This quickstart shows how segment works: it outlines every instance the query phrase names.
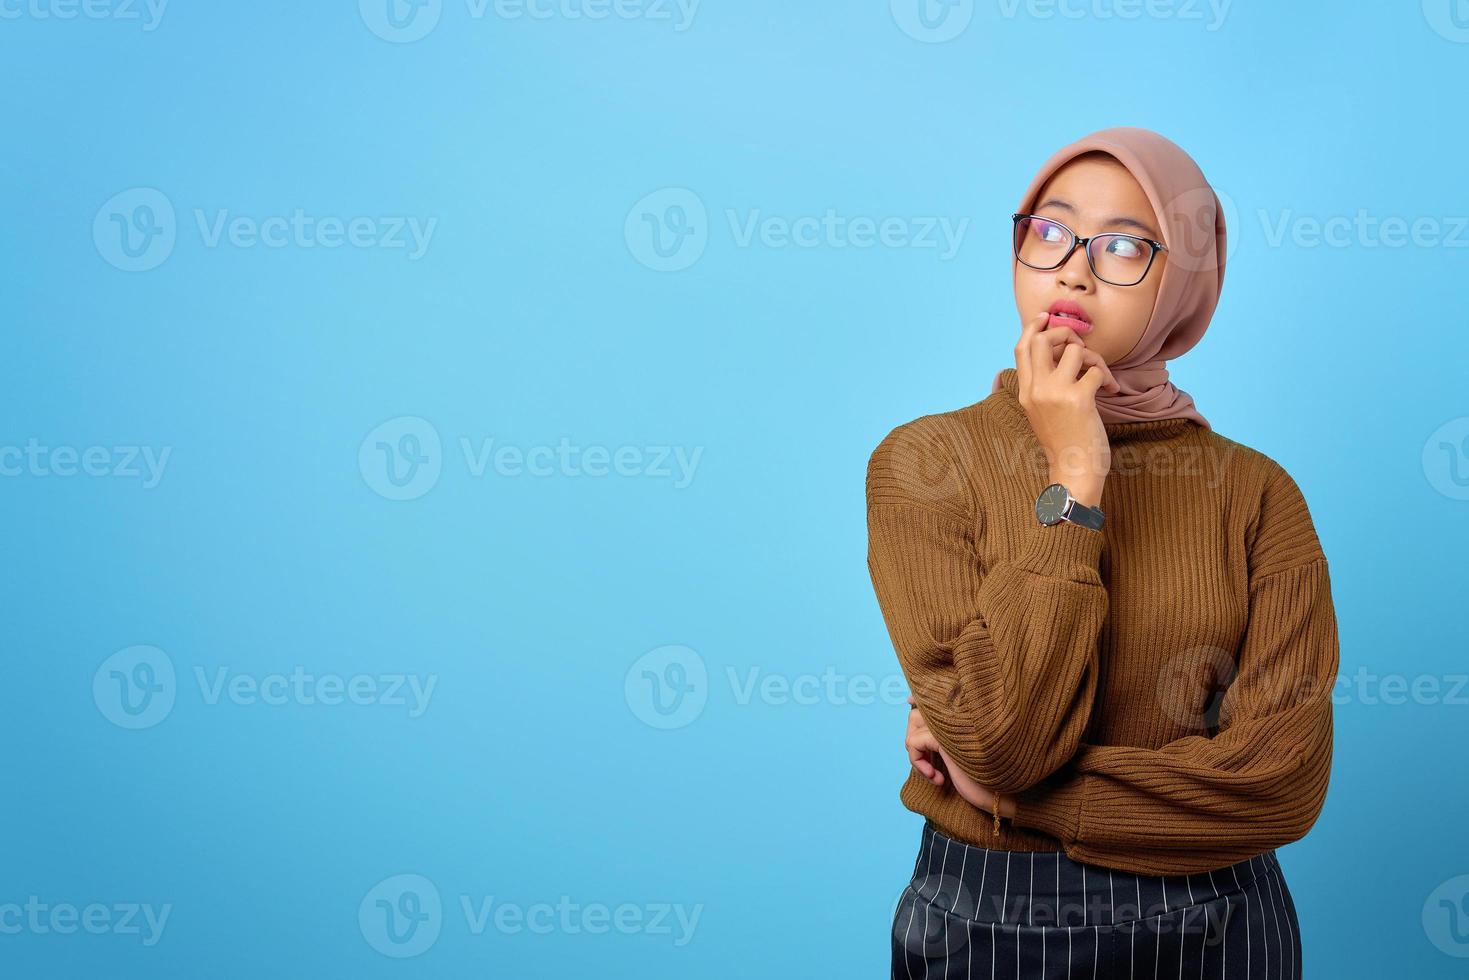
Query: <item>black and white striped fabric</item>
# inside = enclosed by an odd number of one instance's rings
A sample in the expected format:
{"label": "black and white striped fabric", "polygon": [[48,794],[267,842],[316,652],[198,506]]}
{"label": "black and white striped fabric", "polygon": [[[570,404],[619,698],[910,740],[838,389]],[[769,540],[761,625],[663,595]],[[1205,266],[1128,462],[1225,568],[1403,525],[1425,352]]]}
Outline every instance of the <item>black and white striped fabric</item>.
{"label": "black and white striped fabric", "polygon": [[953,840],[925,821],[913,878],[900,897],[893,920],[892,977],[896,980],[1039,980],[1043,978],[1158,980],[1298,980],[1301,974],[1301,947],[1295,907],[1273,850],[1211,872],[1153,877],[1078,862],[1061,853],[994,850]]}

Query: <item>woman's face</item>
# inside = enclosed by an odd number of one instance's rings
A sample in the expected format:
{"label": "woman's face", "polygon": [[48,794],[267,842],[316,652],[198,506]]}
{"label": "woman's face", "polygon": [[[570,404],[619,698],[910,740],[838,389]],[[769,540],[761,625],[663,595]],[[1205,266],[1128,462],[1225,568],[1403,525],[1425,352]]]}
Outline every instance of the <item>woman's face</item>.
{"label": "woman's face", "polygon": [[[1062,301],[1075,302],[1090,326],[1068,318],[1052,318],[1049,329],[1074,329],[1086,347],[1100,354],[1109,365],[1128,354],[1142,337],[1153,312],[1168,253],[1159,252],[1141,283],[1130,286],[1113,285],[1095,278],[1082,248],[1076,248],[1060,268],[1041,272],[1014,261],[1014,293],[1022,322]],[[1081,238],[1105,232],[1120,232],[1163,242],[1160,226],[1142,186],[1120,162],[1109,156],[1088,154],[1069,161],[1045,182],[1030,212],[1059,221]]]}

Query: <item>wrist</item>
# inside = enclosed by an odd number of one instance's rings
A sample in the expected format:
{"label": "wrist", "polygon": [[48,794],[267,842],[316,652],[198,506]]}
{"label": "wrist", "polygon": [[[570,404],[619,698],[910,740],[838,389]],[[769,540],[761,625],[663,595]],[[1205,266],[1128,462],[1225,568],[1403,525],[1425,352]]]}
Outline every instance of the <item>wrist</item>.
{"label": "wrist", "polygon": [[1081,473],[1052,470],[1049,475],[1050,483],[1061,483],[1078,502],[1090,507],[1099,507],[1105,478],[1091,473]]}

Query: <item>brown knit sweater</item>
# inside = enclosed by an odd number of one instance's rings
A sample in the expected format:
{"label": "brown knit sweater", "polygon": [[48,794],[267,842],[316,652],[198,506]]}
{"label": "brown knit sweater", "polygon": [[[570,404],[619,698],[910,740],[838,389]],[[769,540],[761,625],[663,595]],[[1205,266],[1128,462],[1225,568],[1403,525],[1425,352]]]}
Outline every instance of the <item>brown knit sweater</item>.
{"label": "brown knit sweater", "polygon": [[1047,528],[1035,519],[1034,500],[1049,480],[1045,455],[1016,396],[1017,374],[1012,367],[1002,374],[1002,388],[975,404],[897,425],[871,453],[866,479],[869,572],[897,656],[923,716],[948,755],[980,784],[1016,800],[1018,813],[995,834],[992,815],[911,770],[899,798],[954,839],[999,849],[1063,851],[1078,861],[1149,874],[1209,871],[1298,839],[1313,825],[1325,801],[1332,748],[1332,704],[1339,652],[1327,563],[1302,494],[1288,473],[1271,458],[1184,418],[1105,424],[1113,459],[1099,505],[1107,517],[1100,532],[1066,522]]}

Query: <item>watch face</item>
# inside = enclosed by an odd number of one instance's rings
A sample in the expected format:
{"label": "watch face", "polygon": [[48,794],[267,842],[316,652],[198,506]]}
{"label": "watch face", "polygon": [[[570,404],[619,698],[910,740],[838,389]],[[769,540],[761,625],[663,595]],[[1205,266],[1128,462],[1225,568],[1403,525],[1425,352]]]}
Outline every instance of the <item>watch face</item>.
{"label": "watch face", "polygon": [[1067,500],[1068,494],[1064,486],[1058,483],[1047,486],[1037,498],[1036,509],[1037,518],[1043,525],[1052,525],[1061,522]]}

